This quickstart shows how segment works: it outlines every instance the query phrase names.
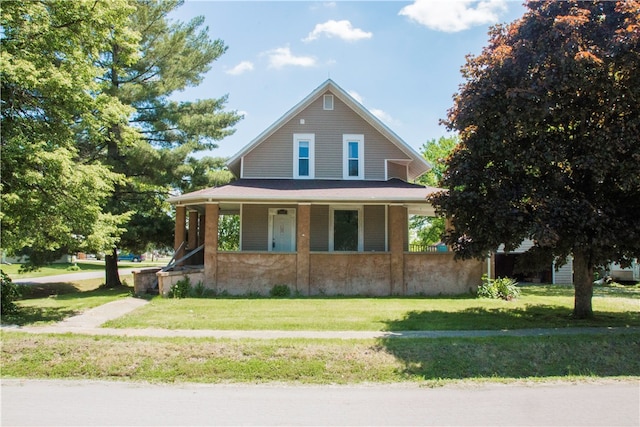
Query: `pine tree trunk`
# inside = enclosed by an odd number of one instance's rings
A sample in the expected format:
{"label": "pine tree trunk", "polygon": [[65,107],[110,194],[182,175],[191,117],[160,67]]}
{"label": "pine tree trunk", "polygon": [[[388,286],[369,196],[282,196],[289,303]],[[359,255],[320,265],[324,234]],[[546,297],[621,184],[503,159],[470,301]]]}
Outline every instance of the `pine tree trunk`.
{"label": "pine tree trunk", "polygon": [[123,286],[119,277],[118,267],[117,260],[118,262],[117,253],[117,249],[114,248],[112,254],[105,256],[105,275],[106,273],[105,282],[105,286],[109,288],[113,288]]}
{"label": "pine tree trunk", "polygon": [[577,250],[574,254],[573,264],[574,274],[574,285],[575,293],[573,317],[577,319],[593,318],[592,300],[593,292],[593,266],[590,262],[586,253]]}

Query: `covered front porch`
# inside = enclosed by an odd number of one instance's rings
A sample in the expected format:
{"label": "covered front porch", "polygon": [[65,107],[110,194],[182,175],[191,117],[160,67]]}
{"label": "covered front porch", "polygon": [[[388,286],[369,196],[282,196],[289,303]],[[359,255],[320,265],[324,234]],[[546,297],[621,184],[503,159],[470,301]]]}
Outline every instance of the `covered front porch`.
{"label": "covered front porch", "polygon": [[[457,294],[473,290],[479,285],[484,263],[473,261],[458,262],[453,260],[453,253],[432,248],[424,252],[409,252],[408,222],[410,214],[435,215],[432,208],[426,201],[427,188],[401,183],[393,201],[394,188],[385,192],[385,200],[365,190],[347,193],[334,188],[332,200],[314,200],[307,191],[303,201],[295,201],[288,195],[259,200],[235,200],[227,195],[216,200],[201,197],[184,200],[176,206],[176,224],[175,243],[177,259],[198,248],[203,248],[172,271],[158,273],[161,294],[166,294],[173,283],[186,275],[194,285],[199,282],[218,293],[234,295],[258,294],[265,295],[276,285],[286,285],[297,295],[353,295],[376,296]],[[236,250],[222,250],[219,241],[219,217],[237,214],[240,222],[240,234]],[[241,198],[242,190],[235,197]]]}

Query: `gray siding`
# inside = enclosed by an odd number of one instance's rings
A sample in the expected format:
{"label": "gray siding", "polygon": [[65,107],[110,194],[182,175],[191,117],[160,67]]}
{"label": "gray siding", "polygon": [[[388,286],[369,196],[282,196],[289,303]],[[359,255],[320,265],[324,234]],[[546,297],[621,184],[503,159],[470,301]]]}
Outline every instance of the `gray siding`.
{"label": "gray siding", "polygon": [[[343,138],[343,134],[364,134],[365,180],[384,180],[385,159],[403,159],[408,158],[402,151],[383,136],[346,105],[334,96],[334,110],[323,110],[323,96],[322,95],[304,110],[293,118],[244,157],[244,178],[293,178],[293,133],[315,133],[315,178],[320,179],[342,179]],[[299,122],[304,119],[304,125]]]}
{"label": "gray siding", "polygon": [[243,251],[268,251],[268,230],[269,220],[268,213],[270,208],[295,208],[295,206],[289,205],[257,205],[245,204],[242,209],[241,226],[242,234],[241,238]]}
{"label": "gray siding", "polygon": [[319,206],[313,205],[311,206],[310,225],[310,251],[328,251],[328,239],[329,233],[328,229],[329,211],[329,206],[325,205]]}
{"label": "gray siding", "polygon": [[241,221],[242,221],[242,234],[241,238],[243,251],[263,251],[268,250],[267,239],[268,241],[268,210],[266,206],[262,205],[243,205]]}
{"label": "gray siding", "polygon": [[379,206],[364,206],[364,251],[375,251],[382,252],[386,250],[385,245],[385,206]]}
{"label": "gray siding", "polygon": [[390,162],[387,162],[387,178],[390,179],[397,178],[406,181],[407,179],[407,169],[406,165],[399,164]]}

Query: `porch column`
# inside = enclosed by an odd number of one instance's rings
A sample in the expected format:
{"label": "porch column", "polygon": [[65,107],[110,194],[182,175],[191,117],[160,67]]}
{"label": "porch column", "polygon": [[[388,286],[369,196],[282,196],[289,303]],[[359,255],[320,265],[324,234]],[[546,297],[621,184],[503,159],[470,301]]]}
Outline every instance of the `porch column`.
{"label": "porch column", "polygon": [[203,245],[205,242],[205,232],[206,216],[204,215],[199,215],[199,219],[198,230],[199,230],[198,235],[198,246]]}
{"label": "porch column", "polygon": [[184,254],[184,247],[179,250],[180,246],[182,245],[185,240],[186,222],[186,206],[176,206],[175,233],[174,241],[175,259],[180,259]]}
{"label": "porch column", "polygon": [[390,295],[405,295],[404,276],[404,246],[405,239],[404,235],[405,225],[404,207],[399,205],[391,205],[389,208],[389,247],[391,255],[390,265],[391,269],[390,275],[391,279]]}
{"label": "porch column", "polygon": [[309,258],[310,246],[310,204],[298,204],[297,221],[297,256],[296,260],[297,268],[297,280],[296,287],[299,292],[304,292],[308,295],[311,295],[310,282],[310,262]]}
{"label": "porch column", "polygon": [[197,211],[189,211],[188,220],[188,247],[192,250],[198,247],[198,242],[197,238],[198,234],[198,216],[199,216]]}
{"label": "porch column", "polygon": [[204,272],[205,286],[212,289],[217,289],[217,265],[218,243],[218,223],[219,205],[216,203],[207,203],[205,209],[205,218],[206,216],[204,235],[205,242],[204,255]]}

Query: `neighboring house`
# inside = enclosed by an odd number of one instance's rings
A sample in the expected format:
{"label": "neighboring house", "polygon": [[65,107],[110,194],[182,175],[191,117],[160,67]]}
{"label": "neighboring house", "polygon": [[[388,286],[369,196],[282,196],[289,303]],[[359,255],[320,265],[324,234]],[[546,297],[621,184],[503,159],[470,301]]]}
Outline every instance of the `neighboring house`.
{"label": "neighboring house", "polygon": [[[448,294],[468,292],[480,283],[484,263],[477,261],[454,262],[453,253],[444,251],[413,253],[408,251],[408,219],[411,214],[436,215],[426,198],[438,189],[409,183],[431,168],[424,159],[378,119],[331,80],[327,80],[228,161],[228,168],[238,179],[228,185],[205,189],[171,198],[170,202],[176,206],[176,260],[200,247],[204,256],[196,254],[180,263],[184,268],[158,273],[161,294],[167,294],[170,285],[188,274],[193,285],[201,280],[206,287],[232,294],[259,293],[265,295],[275,285],[287,285],[294,292],[304,295],[385,295]],[[226,252],[218,249],[218,215],[240,215],[240,243],[238,251]]]}
{"label": "neighboring house", "polygon": [[634,259],[629,267],[625,268],[621,267],[619,263],[611,263],[608,269],[608,273],[613,280],[624,281],[640,281],[640,264],[637,259]]}
{"label": "neighboring house", "polygon": [[[489,268],[492,278],[503,277],[510,277],[522,282],[534,283],[573,284],[573,261],[572,256],[568,258],[566,263],[558,267],[554,264],[549,265],[546,269],[535,272],[522,273],[518,272],[517,263],[519,258],[522,254],[533,246],[533,241],[527,239],[514,251],[507,253],[504,252],[504,248],[502,245],[494,255]],[[629,267],[623,268],[617,263],[611,263],[605,270],[605,275],[610,276],[613,280],[624,281],[640,281],[640,264],[637,259],[634,259]]]}
{"label": "neighboring house", "polygon": [[521,282],[532,283],[573,284],[573,262],[571,256],[564,265],[557,267],[555,264],[551,264],[545,269],[536,272],[518,273],[517,263],[522,254],[532,247],[534,243],[532,240],[527,239],[516,249],[508,253],[504,253],[504,248],[502,245],[494,255],[491,271],[492,278],[503,277],[511,277]]}

